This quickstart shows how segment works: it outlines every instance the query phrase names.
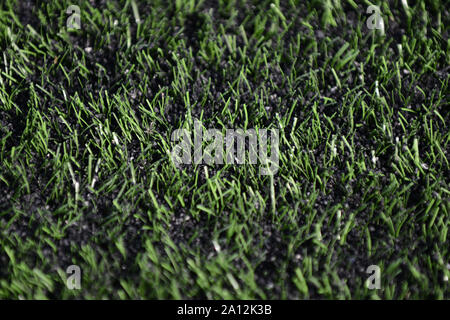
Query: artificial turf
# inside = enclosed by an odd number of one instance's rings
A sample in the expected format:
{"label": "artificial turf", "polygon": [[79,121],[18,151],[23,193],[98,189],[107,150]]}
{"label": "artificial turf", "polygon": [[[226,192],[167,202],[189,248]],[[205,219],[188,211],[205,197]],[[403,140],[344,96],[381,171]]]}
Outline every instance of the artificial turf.
{"label": "artificial turf", "polygon": [[[39,1],[2,0],[0,11],[0,298],[19,299],[59,298],[64,299],[177,299],[181,298],[236,299],[383,299],[450,298],[450,226],[449,111],[450,14],[445,1],[358,1],[354,0],[276,1],[199,0],[153,1],[122,0],[104,1]],[[177,168],[171,160],[172,133],[179,128],[191,130],[198,119],[206,129],[279,129],[279,170],[273,175],[260,175],[258,164],[187,164]],[[385,30],[368,30],[366,8],[379,4]],[[70,290],[66,285],[68,266],[77,264],[82,270],[81,290]],[[80,6],[81,29],[68,30],[66,10],[71,4]],[[372,290],[365,285],[369,265],[381,267],[381,288]]]}

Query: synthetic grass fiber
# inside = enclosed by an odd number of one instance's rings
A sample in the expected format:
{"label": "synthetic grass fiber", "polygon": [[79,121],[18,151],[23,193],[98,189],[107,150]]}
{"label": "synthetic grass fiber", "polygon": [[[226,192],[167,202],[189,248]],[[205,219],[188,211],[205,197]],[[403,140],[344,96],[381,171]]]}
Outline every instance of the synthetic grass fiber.
{"label": "synthetic grass fiber", "polygon": [[[123,0],[101,1],[33,1],[3,0],[0,7],[0,299],[379,299],[450,299],[450,210],[449,5],[444,1],[358,1],[354,0],[276,1],[225,0],[151,1]],[[260,164],[223,164],[191,163],[176,167],[171,159],[173,131],[181,128],[192,132],[197,120],[205,129],[279,130],[278,171],[272,175],[260,175]],[[379,5],[384,30],[368,28],[368,6]],[[367,267],[374,265],[380,268],[380,289],[369,289]],[[81,270],[80,289],[70,290],[68,267],[76,264]],[[67,19],[73,20],[72,4],[80,8],[80,28],[67,29]]]}

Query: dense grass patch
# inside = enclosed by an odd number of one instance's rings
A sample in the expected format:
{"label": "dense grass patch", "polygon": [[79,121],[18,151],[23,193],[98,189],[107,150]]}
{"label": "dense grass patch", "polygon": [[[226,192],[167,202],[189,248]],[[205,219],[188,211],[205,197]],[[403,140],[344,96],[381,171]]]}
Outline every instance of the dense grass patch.
{"label": "dense grass patch", "polygon": [[[0,294],[0,298],[219,298],[223,299],[366,298],[449,298],[450,254],[450,191],[449,10],[444,1],[383,1],[372,1],[380,6],[386,33],[366,28],[368,1],[335,0],[295,1],[151,1],[32,1],[4,0],[0,6]],[[172,131],[182,128],[192,130],[196,119],[209,129],[278,129],[280,134],[279,169],[274,176],[259,175],[259,165],[219,165],[191,164],[176,168],[170,159]],[[67,8],[74,3],[81,8],[81,30],[66,30]],[[78,265],[82,271],[81,291],[66,288],[67,266]],[[381,267],[381,290],[369,290],[365,285],[368,265]]]}

